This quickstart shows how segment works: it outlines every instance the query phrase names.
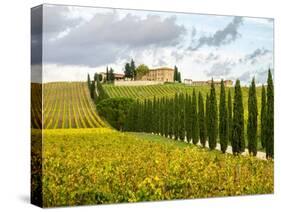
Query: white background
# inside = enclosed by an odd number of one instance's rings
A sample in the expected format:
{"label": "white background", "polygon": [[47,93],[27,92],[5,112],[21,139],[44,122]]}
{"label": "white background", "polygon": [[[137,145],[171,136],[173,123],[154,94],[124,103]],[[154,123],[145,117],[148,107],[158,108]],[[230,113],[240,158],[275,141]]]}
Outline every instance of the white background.
{"label": "white background", "polygon": [[280,106],[280,97],[278,97],[280,88],[279,79],[280,81],[280,52],[281,42],[280,26],[281,16],[278,0],[251,1],[239,0],[213,0],[209,1],[203,0],[189,1],[185,0],[141,0],[137,1],[129,0],[81,0],[77,1],[71,0],[51,0],[47,1],[39,0],[9,0],[1,1],[0,12],[0,86],[0,163],[0,211],[32,211],[39,210],[39,208],[29,204],[29,190],[30,172],[29,163],[30,155],[29,122],[30,93],[30,8],[42,3],[54,3],[91,6],[100,6],[124,8],[187,12],[217,14],[249,16],[267,17],[271,17],[275,18],[275,110],[275,195],[269,195],[204,199],[146,203],[91,206],[75,207],[69,208],[51,209],[62,211],[68,210],[75,211],[152,211],[184,210],[187,211],[247,211],[251,210],[260,211],[277,211],[281,202],[280,171]]}

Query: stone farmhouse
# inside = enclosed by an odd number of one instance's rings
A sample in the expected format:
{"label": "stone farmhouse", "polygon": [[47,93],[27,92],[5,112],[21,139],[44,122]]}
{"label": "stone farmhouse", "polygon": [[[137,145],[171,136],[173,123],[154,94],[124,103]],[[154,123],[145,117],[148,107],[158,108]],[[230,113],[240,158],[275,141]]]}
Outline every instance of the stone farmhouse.
{"label": "stone farmhouse", "polygon": [[169,82],[173,82],[174,80],[174,69],[166,67],[162,67],[160,68],[150,69],[148,73],[142,76],[139,80],[156,81]]}

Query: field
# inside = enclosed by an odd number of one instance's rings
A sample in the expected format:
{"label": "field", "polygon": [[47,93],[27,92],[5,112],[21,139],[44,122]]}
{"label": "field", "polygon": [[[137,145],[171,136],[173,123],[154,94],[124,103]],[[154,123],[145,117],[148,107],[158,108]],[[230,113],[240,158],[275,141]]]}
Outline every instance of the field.
{"label": "field", "polygon": [[43,193],[44,207],[92,204],[162,200],[222,196],[256,194],[273,193],[273,162],[260,160],[253,157],[235,156],[205,149],[196,146],[149,134],[139,133],[122,133],[106,128],[97,128],[93,129],[68,129],[44,130],[43,167]]}
{"label": "field", "polygon": [[[59,82],[57,83],[47,83],[43,84],[43,93],[42,97],[40,93],[41,89],[39,85],[33,84],[32,91],[33,100],[31,109],[32,113],[32,128],[41,128],[42,123],[44,129],[71,128],[88,128],[103,127],[108,126],[96,113],[94,104],[90,97],[89,91],[86,83],[82,82]],[[40,116],[42,108],[42,100],[43,98],[43,117]]]}

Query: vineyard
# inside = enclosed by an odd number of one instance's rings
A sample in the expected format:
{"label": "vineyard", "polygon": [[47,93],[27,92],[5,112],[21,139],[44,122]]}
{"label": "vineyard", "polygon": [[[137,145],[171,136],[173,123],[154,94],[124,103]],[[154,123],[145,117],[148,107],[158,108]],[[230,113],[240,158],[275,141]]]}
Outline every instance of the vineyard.
{"label": "vineyard", "polygon": [[[86,83],[80,82],[58,82],[54,83],[47,83],[43,84],[43,93],[41,97],[41,84],[32,84],[32,105],[31,103],[32,128],[41,128],[42,125],[44,129],[71,128],[86,128],[103,127],[107,126],[103,120],[98,116],[95,110],[95,107],[90,97],[89,91]],[[43,118],[41,114],[42,110],[42,101],[43,103]]]}
{"label": "vineyard", "polygon": [[159,136],[140,133],[123,133],[107,128],[96,128],[94,129],[68,129],[44,130],[43,134],[44,138],[43,163],[44,174],[43,179],[43,197],[44,207],[75,205],[129,202],[177,199],[214,197],[221,196],[273,193],[273,162],[260,160],[253,157],[235,156],[205,149]]}

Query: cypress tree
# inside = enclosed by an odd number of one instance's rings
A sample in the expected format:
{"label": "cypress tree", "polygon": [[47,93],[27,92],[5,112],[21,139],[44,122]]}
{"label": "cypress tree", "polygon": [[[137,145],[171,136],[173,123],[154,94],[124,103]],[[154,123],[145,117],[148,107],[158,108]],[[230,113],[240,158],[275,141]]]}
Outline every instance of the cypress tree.
{"label": "cypress tree", "polygon": [[177,76],[177,80],[180,84],[181,82],[181,74],[178,70]]}
{"label": "cypress tree", "polygon": [[170,115],[168,111],[169,107],[168,109],[169,103],[168,105],[169,101],[169,100],[166,96],[165,98],[164,110],[165,116],[165,120],[164,131],[165,137],[168,137],[169,133],[168,134],[169,124],[169,115]]}
{"label": "cypress tree", "polygon": [[235,90],[233,106],[233,122],[232,141],[232,148],[233,154],[238,154],[243,152],[245,148],[244,129],[244,112],[242,95],[242,91],[240,85],[240,81],[236,79]]}
{"label": "cypress tree", "polygon": [[225,91],[224,82],[225,81],[221,80],[221,87],[220,96],[219,115],[219,135],[221,150],[224,154],[225,153],[228,145],[228,122],[226,102]]}
{"label": "cypress tree", "polygon": [[228,133],[229,137],[228,135],[228,140],[231,141],[232,135],[232,118],[233,120],[232,115],[232,105],[231,92],[229,88],[228,95]]}
{"label": "cypress tree", "polygon": [[93,100],[97,99],[96,98],[95,92],[96,94],[95,89],[95,82],[94,80],[91,84],[90,82],[90,95]]}
{"label": "cypress tree", "polygon": [[109,74],[108,65],[106,68],[106,82],[110,81],[109,80]]}
{"label": "cypress tree", "polygon": [[185,137],[185,122],[184,118],[185,112],[184,95],[181,93],[179,96],[179,139],[183,141],[184,141]]}
{"label": "cypress tree", "polygon": [[205,120],[204,105],[204,100],[202,95],[200,91],[199,93],[198,102],[198,116],[199,128],[199,132],[200,142],[203,147],[205,147],[206,141],[206,124]]}
{"label": "cypress tree", "polygon": [[268,72],[267,87],[267,103],[266,126],[266,157],[269,158],[274,158],[274,92],[273,81],[271,73],[271,72],[270,68]]}
{"label": "cypress tree", "polygon": [[152,129],[151,129],[153,133],[156,133],[157,123],[157,116],[156,101],[156,97],[154,96],[152,104],[152,118],[151,116],[152,120]]}
{"label": "cypress tree", "polygon": [[88,87],[90,90],[91,84],[91,82],[89,73],[88,72],[87,79]]}
{"label": "cypress tree", "polygon": [[248,147],[249,153],[254,155],[255,157],[257,153],[257,119],[258,113],[257,102],[256,91],[255,80],[253,77],[252,82],[249,88],[248,101],[248,122],[247,127],[248,143]]}
{"label": "cypress tree", "polygon": [[130,67],[131,75],[135,81],[136,78],[136,68],[135,63],[133,59],[131,59]]}
{"label": "cypress tree", "polygon": [[206,126],[206,134],[208,140],[209,137],[209,130],[210,132],[209,125],[209,95],[208,92],[206,96],[205,111]]}
{"label": "cypress tree", "polygon": [[174,68],[174,82],[178,81],[178,69],[176,65]]}
{"label": "cypress tree", "polygon": [[186,108],[187,113],[186,122],[186,132],[187,142],[190,142],[192,137],[192,100],[190,95],[188,95],[187,102],[187,106],[186,104],[187,110]]}
{"label": "cypress tree", "polygon": [[173,130],[174,125],[173,112],[173,100],[171,97],[168,101],[168,118],[169,116],[168,121],[169,125],[168,126],[168,132],[169,138],[171,138],[172,140],[173,134],[174,128]]}
{"label": "cypress tree", "polygon": [[199,135],[198,117],[197,110],[197,100],[195,91],[193,88],[192,99],[192,140],[193,144],[197,144],[198,143]]}
{"label": "cypress tree", "polygon": [[260,136],[262,147],[265,148],[266,146],[266,92],[265,87],[266,86],[262,85],[262,92],[261,103],[261,107],[260,124],[261,122],[260,128],[261,126],[260,131]]}
{"label": "cypress tree", "polygon": [[177,140],[178,140],[179,136],[179,116],[178,101],[178,95],[176,92],[174,100],[174,139]]}
{"label": "cypress tree", "polygon": [[211,150],[216,148],[217,143],[218,119],[217,104],[215,88],[214,83],[212,78],[211,87],[209,101],[209,109],[208,114],[209,118],[208,119],[209,125],[208,130],[209,130],[208,134],[209,138],[209,146]]}

